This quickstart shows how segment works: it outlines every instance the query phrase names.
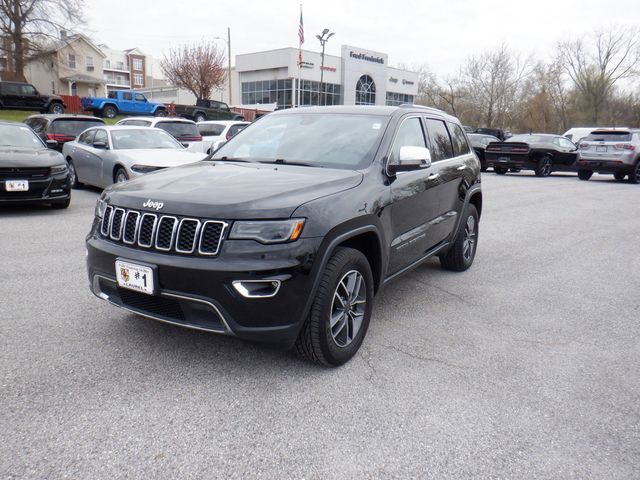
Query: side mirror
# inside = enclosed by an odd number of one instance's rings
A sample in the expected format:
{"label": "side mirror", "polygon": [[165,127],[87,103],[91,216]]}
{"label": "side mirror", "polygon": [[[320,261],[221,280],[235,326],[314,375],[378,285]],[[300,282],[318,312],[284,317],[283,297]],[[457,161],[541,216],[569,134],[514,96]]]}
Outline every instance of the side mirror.
{"label": "side mirror", "polygon": [[424,147],[410,146],[405,146],[400,148],[399,157],[397,163],[388,166],[388,170],[390,174],[394,175],[398,172],[418,170],[418,169],[427,168],[432,164],[430,150]]}
{"label": "side mirror", "polygon": [[101,141],[97,141],[93,143],[93,147],[97,149],[104,149],[104,150],[108,149],[108,145],[105,142]]}
{"label": "side mirror", "polygon": [[48,139],[47,141],[46,139],[46,144],[48,148],[55,148],[59,145],[57,141],[52,139]]}

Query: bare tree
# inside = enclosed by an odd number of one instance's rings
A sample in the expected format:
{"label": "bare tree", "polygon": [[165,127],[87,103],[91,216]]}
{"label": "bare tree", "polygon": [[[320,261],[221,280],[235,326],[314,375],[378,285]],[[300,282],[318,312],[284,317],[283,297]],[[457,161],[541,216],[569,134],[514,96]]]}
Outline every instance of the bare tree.
{"label": "bare tree", "polygon": [[511,52],[504,44],[494,49],[470,58],[462,73],[462,81],[469,96],[469,100],[481,114],[480,121],[485,126],[506,126],[510,121],[515,104],[521,93],[522,80],[530,73],[531,58],[522,59],[519,55]]}
{"label": "bare tree", "polygon": [[82,8],[85,0],[0,0],[0,35],[3,37],[0,42],[0,50],[12,60],[16,79],[25,81],[24,68],[27,59],[31,56],[41,52],[49,40],[58,37],[59,31],[78,24],[82,19]]}
{"label": "bare tree", "polygon": [[190,91],[200,100],[209,99],[213,90],[222,85],[225,81],[227,73],[225,66],[226,59],[224,51],[211,41],[204,41],[198,44],[184,45],[170,51],[161,61],[161,68],[170,83]]}
{"label": "bare tree", "polygon": [[559,56],[564,69],[586,101],[590,110],[591,121],[597,124],[601,119],[602,112],[609,96],[614,86],[618,81],[638,74],[638,62],[640,62],[640,29],[614,26],[606,30],[599,30],[587,38],[579,38],[571,41],[563,42],[558,45]]}

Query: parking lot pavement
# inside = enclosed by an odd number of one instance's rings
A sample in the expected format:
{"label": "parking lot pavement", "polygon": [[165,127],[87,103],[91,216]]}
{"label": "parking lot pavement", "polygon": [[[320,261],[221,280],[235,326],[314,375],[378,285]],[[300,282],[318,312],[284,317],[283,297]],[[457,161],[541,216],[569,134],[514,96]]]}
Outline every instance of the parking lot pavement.
{"label": "parking lot pavement", "polygon": [[361,352],[346,366],[332,370],[311,366],[286,353],[233,339],[169,326],[131,315],[91,296],[85,273],[83,240],[91,222],[97,191],[75,190],[70,210],[20,209],[0,210],[1,283],[0,360],[0,478],[22,479],[207,478],[587,478],[640,478],[640,313],[638,289],[640,282],[640,187],[597,175],[587,183],[563,174],[541,179],[527,174],[500,176],[483,174],[484,205],[478,254],[473,268],[462,275],[441,270],[434,259],[389,285],[378,297],[370,329]]}

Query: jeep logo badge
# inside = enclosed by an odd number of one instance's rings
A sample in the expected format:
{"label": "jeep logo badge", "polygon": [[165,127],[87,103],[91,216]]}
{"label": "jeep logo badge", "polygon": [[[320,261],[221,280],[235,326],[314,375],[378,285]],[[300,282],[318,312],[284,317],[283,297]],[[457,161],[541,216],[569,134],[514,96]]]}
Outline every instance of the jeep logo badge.
{"label": "jeep logo badge", "polygon": [[157,202],[153,201],[149,198],[142,206],[147,208],[151,208],[156,210],[157,211],[163,208],[164,204],[161,202]]}

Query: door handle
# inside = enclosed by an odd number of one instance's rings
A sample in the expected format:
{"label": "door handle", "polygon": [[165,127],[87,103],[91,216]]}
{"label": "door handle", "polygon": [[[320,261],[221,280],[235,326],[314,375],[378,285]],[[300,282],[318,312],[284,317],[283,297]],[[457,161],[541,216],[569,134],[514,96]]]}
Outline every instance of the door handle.
{"label": "door handle", "polygon": [[466,169],[466,165],[462,165],[458,167],[457,170],[458,171],[462,171]]}
{"label": "door handle", "polygon": [[439,173],[434,173],[430,175],[429,175],[427,179],[428,180],[434,180],[438,178],[440,176]]}

